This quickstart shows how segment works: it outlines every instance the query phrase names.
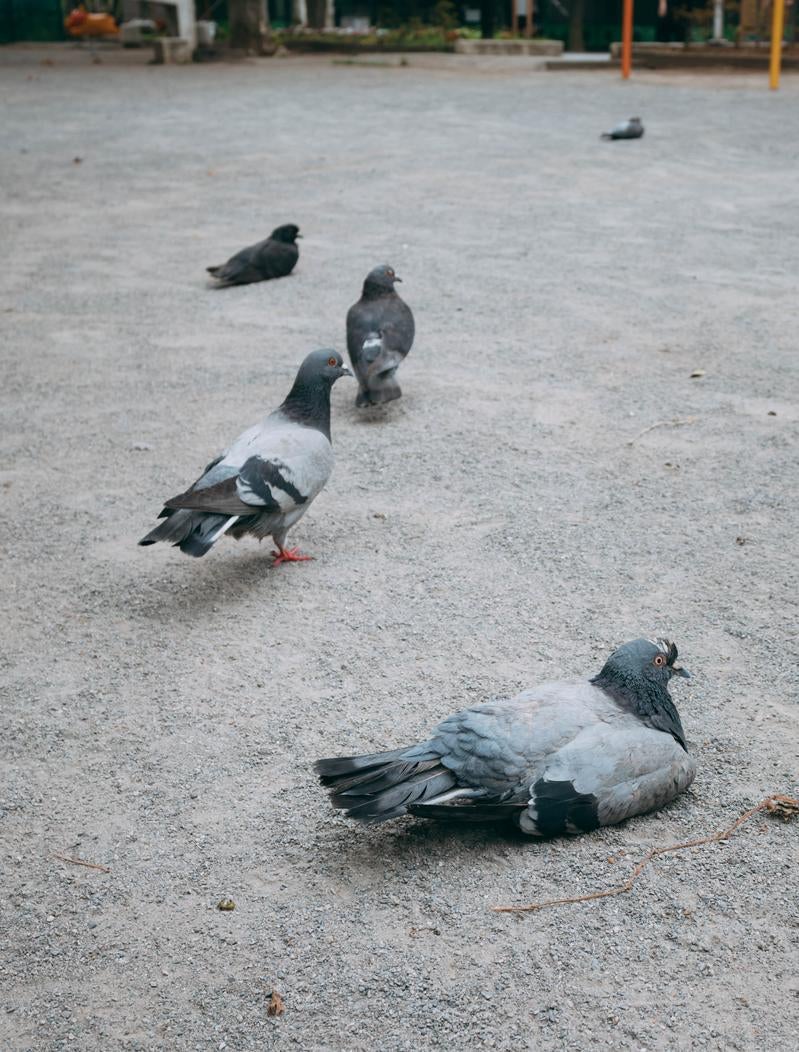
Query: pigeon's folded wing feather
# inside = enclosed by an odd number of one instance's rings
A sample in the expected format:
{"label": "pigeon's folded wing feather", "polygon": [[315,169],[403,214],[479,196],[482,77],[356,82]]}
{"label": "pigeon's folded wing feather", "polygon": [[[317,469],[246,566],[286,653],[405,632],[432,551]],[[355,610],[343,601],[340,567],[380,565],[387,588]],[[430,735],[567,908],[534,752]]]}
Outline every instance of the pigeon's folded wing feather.
{"label": "pigeon's folded wing feather", "polygon": [[285,276],[290,272],[297,261],[299,252],[296,245],[268,239],[253,248],[253,262],[262,276],[266,278],[273,278]]}
{"label": "pigeon's folded wing feather", "polygon": [[608,812],[633,804],[639,810],[650,810],[676,795],[671,786],[672,776],[680,783],[680,791],[689,784],[695,771],[694,759],[668,734],[641,724],[628,725],[599,723],[586,728],[548,761],[546,768],[546,782],[570,783],[578,793],[594,795]]}
{"label": "pigeon's folded wing feather", "polygon": [[287,514],[306,503],[311,495],[298,487],[295,480],[299,472],[278,459],[263,459],[258,456],[251,456],[237,474],[218,483],[198,489],[193,489],[166,502],[166,507],[210,511],[232,515],[247,515],[256,512]]}
{"label": "pigeon's folded wing feather", "polygon": [[[493,800],[527,800],[530,785],[542,768],[547,756],[569,743],[584,728],[597,720],[582,695],[584,691],[579,685],[554,684],[544,691],[526,691],[509,701],[496,701],[476,706],[451,716],[438,727],[432,743],[441,756],[443,764],[455,774],[460,784],[487,790]],[[574,697],[569,697],[568,690],[574,691]]]}

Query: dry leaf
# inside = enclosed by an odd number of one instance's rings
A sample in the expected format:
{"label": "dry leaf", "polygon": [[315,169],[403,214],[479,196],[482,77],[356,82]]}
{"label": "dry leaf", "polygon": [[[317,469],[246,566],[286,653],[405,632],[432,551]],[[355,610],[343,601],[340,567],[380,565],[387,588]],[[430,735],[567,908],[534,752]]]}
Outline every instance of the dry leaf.
{"label": "dry leaf", "polygon": [[767,809],[770,813],[787,820],[799,813],[799,799],[781,795],[775,795],[770,801]]}
{"label": "dry leaf", "polygon": [[278,992],[273,990],[270,995],[267,1008],[267,1015],[270,1017],[276,1017],[283,1014],[285,1010],[284,1002],[281,996]]}

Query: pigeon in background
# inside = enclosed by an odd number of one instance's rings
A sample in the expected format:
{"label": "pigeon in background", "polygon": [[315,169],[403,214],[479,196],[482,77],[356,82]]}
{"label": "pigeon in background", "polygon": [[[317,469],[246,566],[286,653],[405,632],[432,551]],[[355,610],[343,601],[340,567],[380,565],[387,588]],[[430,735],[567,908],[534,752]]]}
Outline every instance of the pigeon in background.
{"label": "pigeon in background", "polygon": [[396,370],[412,346],[415,332],[414,318],[410,309],[394,290],[395,283],[401,280],[389,265],[381,265],[369,272],[364,283],[361,299],[349,309],[346,321],[348,351],[359,385],[356,405],[362,407],[384,403],[400,397],[402,392],[395,378]]}
{"label": "pigeon in background", "polygon": [[592,680],[550,683],[524,691],[513,698],[482,703],[446,718],[424,744],[371,755],[323,759],[315,765],[323,785],[329,787],[334,808],[345,809],[348,817],[375,823],[407,814],[440,819],[512,822],[530,836],[547,836],[593,830],[664,806],[692,783],[696,764],[687,751],[682,724],[667,687],[673,676],[689,677],[686,670],[676,665],[677,647],[667,640],[637,639],[618,648]]}
{"label": "pigeon in background", "polygon": [[207,271],[220,283],[220,287],[252,283],[286,276],[291,273],[298,260],[300,250],[295,240],[302,237],[297,226],[292,223],[275,228],[268,239],[241,250],[222,265],[208,267]]}
{"label": "pigeon in background", "polygon": [[632,117],[627,120],[618,124],[608,132],[602,133],[601,138],[609,140],[641,138],[644,134],[644,128],[639,117]]}
{"label": "pigeon in background", "polygon": [[288,531],[302,517],[328,480],[334,463],[330,429],[330,394],[333,383],[341,376],[352,375],[338,352],[318,349],[305,357],[288,396],[279,408],[239,436],[230,447],[207,466],[204,473],[187,491],[167,501],[159,517],[165,520],[138,542],[148,546],[160,541],[170,542],[186,554],[201,558],[226,531],[237,539],[249,533],[261,539],[271,534],[276,546],[274,564],[311,559],[284,545]]}
{"label": "pigeon in background", "polygon": [[389,347],[382,332],[372,332],[364,339],[360,354],[353,357],[353,364],[357,360],[357,370],[362,389],[358,396],[357,402],[358,406],[373,405],[388,402],[401,396],[401,389],[395,379],[395,374],[407,352]]}

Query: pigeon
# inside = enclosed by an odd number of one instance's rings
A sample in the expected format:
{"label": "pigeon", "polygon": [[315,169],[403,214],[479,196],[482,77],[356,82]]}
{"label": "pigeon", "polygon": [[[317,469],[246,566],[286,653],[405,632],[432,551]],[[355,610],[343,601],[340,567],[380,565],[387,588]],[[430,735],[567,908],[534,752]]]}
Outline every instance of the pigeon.
{"label": "pigeon", "polygon": [[626,121],[619,123],[608,132],[602,133],[601,138],[609,140],[641,138],[644,134],[644,128],[639,117],[631,117]]}
{"label": "pigeon", "polygon": [[240,435],[225,452],[209,463],[201,477],[186,491],[167,501],[159,517],[165,520],[138,542],[145,546],[161,541],[170,542],[186,554],[200,558],[228,531],[236,540],[249,533],[261,539],[271,534],[275,544],[274,565],[312,558],[285,547],[287,532],[304,514],[328,481],[334,463],[330,427],[330,394],[333,383],[341,376],[353,376],[338,352],[328,349],[311,352],[303,361],[290,392],[280,407]]}
{"label": "pigeon", "polygon": [[402,392],[395,378],[396,370],[411,348],[415,332],[415,324],[411,310],[394,290],[394,284],[401,280],[389,265],[381,265],[370,271],[365,280],[361,299],[349,309],[346,322],[348,351],[359,385],[356,406],[362,407],[389,402],[400,397]]}
{"label": "pigeon", "polygon": [[688,752],[680,718],[667,689],[672,676],[689,677],[687,670],[676,665],[677,647],[667,639],[641,639],[619,646],[592,680],[548,683],[522,692],[511,699],[493,699],[445,718],[425,743],[384,753],[318,760],[316,767],[321,783],[329,788],[334,807],[346,810],[346,816],[366,822],[379,822],[409,814],[428,818],[511,823],[528,835],[544,837],[590,831],[663,806],[692,784],[696,764]]}
{"label": "pigeon", "polygon": [[252,283],[286,276],[291,273],[298,260],[300,250],[295,240],[302,237],[297,226],[292,223],[276,228],[267,239],[241,250],[222,265],[208,267],[207,271],[220,283],[219,287]]}

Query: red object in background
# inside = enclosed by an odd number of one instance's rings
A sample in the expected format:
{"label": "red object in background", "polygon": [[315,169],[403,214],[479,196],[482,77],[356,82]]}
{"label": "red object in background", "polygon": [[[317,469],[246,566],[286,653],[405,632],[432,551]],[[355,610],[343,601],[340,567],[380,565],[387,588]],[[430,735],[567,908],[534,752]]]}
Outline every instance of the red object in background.
{"label": "red object in background", "polygon": [[625,79],[629,78],[631,70],[631,57],[633,26],[633,0],[623,0],[622,25],[622,42],[621,65],[622,77]]}
{"label": "red object in background", "polygon": [[69,13],[65,19],[64,25],[68,33],[74,37],[87,37],[116,35],[118,31],[118,26],[113,16],[107,13],[89,13],[84,6],[80,5]]}

